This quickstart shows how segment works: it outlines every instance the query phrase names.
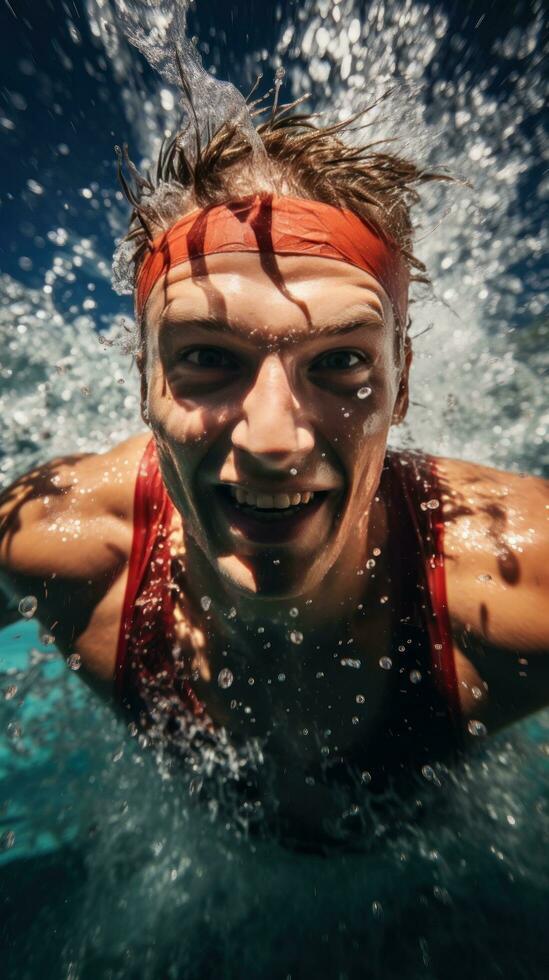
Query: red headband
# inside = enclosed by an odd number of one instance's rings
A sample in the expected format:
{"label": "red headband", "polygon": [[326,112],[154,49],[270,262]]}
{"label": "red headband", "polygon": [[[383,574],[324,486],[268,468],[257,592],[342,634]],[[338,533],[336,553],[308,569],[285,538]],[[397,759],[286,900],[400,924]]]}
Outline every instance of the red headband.
{"label": "red headband", "polygon": [[280,255],[300,254],[330,258],[346,262],[369,273],[381,284],[391,301],[402,330],[406,323],[409,275],[397,246],[382,238],[353,213],[318,201],[268,195],[260,195],[244,200],[216,205],[188,214],[155,240],[138,276],[136,301],[137,315],[141,315],[155,283],[170,269],[186,261],[195,262],[213,253],[256,252]]}

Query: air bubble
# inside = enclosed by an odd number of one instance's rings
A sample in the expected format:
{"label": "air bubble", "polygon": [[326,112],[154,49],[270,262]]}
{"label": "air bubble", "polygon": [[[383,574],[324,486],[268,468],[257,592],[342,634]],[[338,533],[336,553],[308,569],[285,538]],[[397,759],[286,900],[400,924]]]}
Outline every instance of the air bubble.
{"label": "air bubble", "polygon": [[19,613],[25,618],[28,619],[32,618],[36,613],[38,602],[35,596],[30,595],[21,599],[18,606]]}
{"label": "air bubble", "polygon": [[9,685],[4,692],[4,700],[12,700],[17,693],[18,689],[16,685]]}
{"label": "air bubble", "polygon": [[371,387],[367,386],[363,386],[357,390],[357,397],[361,400],[365,399],[371,395],[372,391]]}
{"label": "air bubble", "polygon": [[201,597],[200,602],[202,609],[206,612],[210,609],[212,601],[210,597],[206,595],[205,595]]}
{"label": "air bubble", "polygon": [[80,669],[81,665],[81,658],[79,654],[71,654],[67,659],[67,664],[70,669],[76,671]]}
{"label": "air bubble", "polygon": [[368,569],[372,569],[374,568],[376,564],[375,560],[372,558],[366,561],[366,568]]}
{"label": "air bubble", "polygon": [[12,831],[6,831],[0,838],[0,852],[9,850],[14,847],[15,841],[15,833]]}
{"label": "air bubble", "polygon": [[300,631],[296,630],[292,630],[289,636],[290,640],[293,644],[298,645],[303,642],[303,635]]}
{"label": "air bubble", "polygon": [[343,658],[340,660],[340,664],[345,667],[349,667],[355,669],[359,669],[361,666],[361,662],[359,659],[347,658]]}
{"label": "air bubble", "polygon": [[467,723],[467,728],[470,734],[474,736],[487,736],[487,729],[484,723],[478,720],[472,719]]}
{"label": "air bubble", "polygon": [[233,674],[230,669],[226,668],[222,668],[219,672],[217,680],[218,684],[220,688],[225,689],[229,688],[233,684],[234,678]]}
{"label": "air bubble", "polygon": [[292,618],[296,618],[299,614],[299,610],[295,607],[294,607],[289,610],[289,614]]}
{"label": "air bubble", "polygon": [[418,670],[412,670],[410,673],[410,679],[411,683],[416,684],[418,684],[422,679],[422,675],[420,671]]}
{"label": "air bubble", "polygon": [[356,703],[359,704],[363,704],[365,703],[365,699],[364,695],[360,694],[357,694],[355,698]]}
{"label": "air bubble", "polygon": [[380,658],[379,663],[380,667],[385,670],[390,670],[392,666],[392,660],[388,656],[384,656]]}

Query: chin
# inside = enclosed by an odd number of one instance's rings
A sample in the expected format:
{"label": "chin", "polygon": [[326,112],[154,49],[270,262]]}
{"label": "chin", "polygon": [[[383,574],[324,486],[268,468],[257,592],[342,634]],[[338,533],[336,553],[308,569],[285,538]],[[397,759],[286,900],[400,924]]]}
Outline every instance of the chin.
{"label": "chin", "polygon": [[[299,562],[300,567],[289,568],[283,557],[270,554],[262,560],[251,561],[248,557],[242,557],[234,555],[217,558],[217,569],[226,582],[245,596],[267,601],[296,599],[311,592],[320,583],[327,573],[327,569],[313,566],[305,560]],[[303,575],[303,567],[308,569],[307,576]]]}

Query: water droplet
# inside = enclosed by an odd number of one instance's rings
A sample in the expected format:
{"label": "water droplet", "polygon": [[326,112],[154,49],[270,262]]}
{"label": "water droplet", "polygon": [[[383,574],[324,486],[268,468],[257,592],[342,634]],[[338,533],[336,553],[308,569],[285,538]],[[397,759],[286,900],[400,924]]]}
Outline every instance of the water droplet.
{"label": "water droplet", "polygon": [[230,669],[224,668],[220,670],[217,678],[219,687],[223,689],[227,689],[233,684],[234,678],[233,674]]}
{"label": "water droplet", "polygon": [[20,613],[24,618],[29,619],[35,615],[37,608],[38,602],[35,596],[29,595],[22,598],[18,605],[18,609]]}
{"label": "water droplet", "polygon": [[356,703],[360,704],[364,704],[365,703],[365,699],[364,695],[360,694],[357,694],[355,698]]}
{"label": "water droplet", "polygon": [[76,671],[80,669],[81,665],[81,658],[79,654],[71,654],[67,659],[67,664],[70,669]]}
{"label": "water droplet", "polygon": [[367,569],[371,569],[375,567],[376,563],[374,559],[372,559],[374,558],[368,559],[366,563],[366,567]]}
{"label": "water droplet", "polygon": [[470,734],[474,736],[487,736],[487,729],[483,722],[479,721],[480,720],[471,719],[468,723],[467,727]]}
{"label": "water droplet", "polygon": [[402,653],[405,652],[406,648],[404,645],[399,645],[398,647],[398,651]]}
{"label": "water droplet", "polygon": [[381,549],[378,547],[374,547],[372,552],[375,557],[379,557],[381,554]]}
{"label": "water droplet", "polygon": [[289,614],[292,618],[296,618],[299,614],[299,610],[295,607],[294,607],[289,610]]}
{"label": "water droplet", "polygon": [[418,684],[422,679],[422,675],[420,671],[418,670],[412,670],[410,673],[410,679],[411,683],[416,684]]}
{"label": "water droplet", "polygon": [[289,472],[292,476],[296,476],[298,472],[298,471],[295,467],[291,467]]}
{"label": "water droplet", "polygon": [[379,664],[382,669],[387,670],[391,669],[392,665],[392,660],[388,656],[384,656],[379,659]]}
{"label": "water droplet", "polygon": [[388,598],[390,598],[386,595],[382,595],[380,598],[380,604],[385,604],[388,602]]}
{"label": "water droplet", "polygon": [[296,630],[292,630],[290,633],[290,639],[292,643],[298,645],[302,643],[303,639],[303,635],[300,631]]}
{"label": "water droplet", "polygon": [[205,595],[201,597],[200,602],[202,609],[207,612],[210,609],[212,601],[210,597],[206,595]]}
{"label": "water droplet", "polygon": [[372,388],[368,386],[362,386],[357,391],[357,397],[361,400],[363,400],[370,396],[372,392]]}

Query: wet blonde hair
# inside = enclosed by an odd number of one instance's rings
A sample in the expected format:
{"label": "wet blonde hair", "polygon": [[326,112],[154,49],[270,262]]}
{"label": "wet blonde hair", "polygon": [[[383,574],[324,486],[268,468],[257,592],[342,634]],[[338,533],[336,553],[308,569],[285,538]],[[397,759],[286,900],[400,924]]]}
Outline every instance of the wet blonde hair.
{"label": "wet blonde hair", "polygon": [[[127,148],[117,149],[119,181],[132,209],[128,233],[123,241],[123,248],[129,249],[134,288],[141,264],[153,240],[191,210],[264,192],[316,200],[352,211],[378,234],[396,243],[410,272],[411,281],[429,283],[425,265],[414,255],[411,210],[419,200],[418,188],[427,182],[452,179],[445,174],[426,170],[409,160],[380,148],[388,141],[350,145],[342,138],[368,110],[336,125],[320,126],[316,116],[296,112],[299,102],[279,107],[275,100],[268,121],[259,123],[255,131],[256,143],[248,130],[238,122],[227,122],[214,134],[208,133],[203,146],[196,123],[194,140],[189,140],[189,125],[161,145],[154,176],[140,174],[130,159]],[[409,321],[396,327],[402,347],[409,327]],[[258,109],[252,114],[259,117],[266,110]]]}

